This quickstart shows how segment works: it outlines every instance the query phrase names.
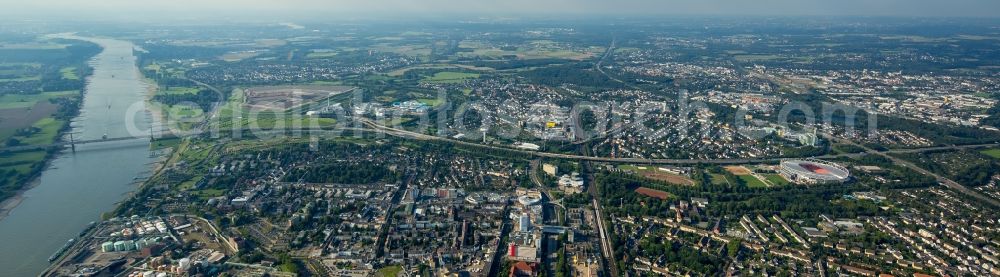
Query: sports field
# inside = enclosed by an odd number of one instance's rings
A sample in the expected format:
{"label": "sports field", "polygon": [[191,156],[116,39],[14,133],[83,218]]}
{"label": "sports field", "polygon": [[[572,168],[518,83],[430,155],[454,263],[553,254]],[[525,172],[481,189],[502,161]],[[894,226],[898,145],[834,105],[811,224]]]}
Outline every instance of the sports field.
{"label": "sports field", "polygon": [[647,166],[643,166],[623,165],[618,167],[620,169],[633,172],[649,179],[666,182],[672,184],[690,186],[696,185],[695,181],[687,177],[668,172],[657,167]]}

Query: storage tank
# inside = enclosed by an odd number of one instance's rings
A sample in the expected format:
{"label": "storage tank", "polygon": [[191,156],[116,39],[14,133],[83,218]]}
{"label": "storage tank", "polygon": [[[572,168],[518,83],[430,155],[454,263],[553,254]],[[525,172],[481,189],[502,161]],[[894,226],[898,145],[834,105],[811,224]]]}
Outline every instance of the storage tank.
{"label": "storage tank", "polygon": [[148,247],[148,243],[146,239],[140,239],[135,242],[136,249],[140,249],[140,250],[145,248]]}
{"label": "storage tank", "polygon": [[127,251],[127,249],[125,245],[125,241],[118,241],[114,243],[114,247],[115,251]]}
{"label": "storage tank", "polygon": [[101,248],[103,252],[114,252],[115,250],[115,246],[113,242],[108,241],[101,244]]}

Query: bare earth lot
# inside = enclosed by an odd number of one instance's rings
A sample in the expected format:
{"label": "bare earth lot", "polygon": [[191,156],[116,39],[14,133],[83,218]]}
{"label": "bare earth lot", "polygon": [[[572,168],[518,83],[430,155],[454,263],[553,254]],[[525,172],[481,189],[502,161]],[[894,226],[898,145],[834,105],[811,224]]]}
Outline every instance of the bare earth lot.
{"label": "bare earth lot", "polygon": [[668,198],[670,194],[666,192],[658,190],[642,187],[635,189],[635,192],[643,195],[647,196],[664,200]]}
{"label": "bare earth lot", "polygon": [[733,174],[738,176],[745,175],[750,175],[751,171],[745,167],[741,166],[727,166],[723,168],[729,172]]}
{"label": "bare earth lot", "polygon": [[333,96],[351,91],[354,87],[340,86],[267,86],[263,87],[254,87],[246,89],[245,100],[244,104],[252,110],[265,111],[282,111],[299,107],[303,105]]}
{"label": "bare earth lot", "polygon": [[662,181],[667,182],[672,184],[693,186],[696,185],[694,181],[688,178],[681,176],[664,172],[648,171],[644,173],[643,172],[643,176],[650,179]]}
{"label": "bare earth lot", "polygon": [[58,105],[45,101],[40,101],[35,103],[35,105],[29,108],[22,108],[0,109],[0,129],[16,129],[29,127],[34,123],[41,119],[49,116],[58,110]]}

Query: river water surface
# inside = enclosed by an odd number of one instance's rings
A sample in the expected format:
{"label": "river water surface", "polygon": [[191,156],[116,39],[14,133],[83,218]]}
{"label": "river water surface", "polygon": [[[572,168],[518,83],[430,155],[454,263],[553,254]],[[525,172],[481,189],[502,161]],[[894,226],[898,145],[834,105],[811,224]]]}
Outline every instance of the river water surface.
{"label": "river water surface", "polygon": [[[75,238],[89,222],[100,220],[101,213],[111,211],[136,185],[137,177],[147,175],[155,158],[149,148],[149,141],[135,140],[78,145],[75,152],[66,150],[56,156],[42,173],[38,185],[25,192],[23,201],[0,221],[0,276],[36,276],[48,266],[47,258],[65,244],[68,239]],[[105,49],[89,62],[94,71],[88,82],[80,115],[71,123],[75,140],[99,139],[106,135],[110,138],[141,135],[134,130],[148,130],[151,120],[143,105],[148,86],[141,76],[133,52],[134,45],[126,41],[98,38],[89,38],[61,35],[62,38],[86,40],[100,45]],[[131,133],[127,125],[135,126]]]}

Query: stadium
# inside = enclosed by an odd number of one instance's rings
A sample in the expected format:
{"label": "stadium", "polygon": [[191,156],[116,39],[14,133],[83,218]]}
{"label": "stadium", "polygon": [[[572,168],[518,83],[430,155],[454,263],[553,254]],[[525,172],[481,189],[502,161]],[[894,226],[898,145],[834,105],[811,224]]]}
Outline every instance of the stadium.
{"label": "stadium", "polygon": [[792,160],[785,160],[780,163],[779,172],[782,176],[791,181],[800,184],[818,184],[841,183],[846,182],[850,177],[850,172],[845,168],[834,163],[818,160],[810,159],[802,160],[797,158]]}

